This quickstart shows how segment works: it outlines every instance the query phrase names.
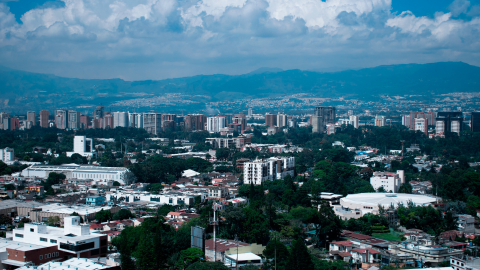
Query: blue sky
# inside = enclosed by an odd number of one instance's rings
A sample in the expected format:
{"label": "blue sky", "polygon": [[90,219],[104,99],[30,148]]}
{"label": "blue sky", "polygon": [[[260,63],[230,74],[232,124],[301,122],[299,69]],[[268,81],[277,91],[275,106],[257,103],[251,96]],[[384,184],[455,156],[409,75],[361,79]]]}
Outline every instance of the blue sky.
{"label": "blue sky", "polygon": [[246,73],[261,67],[326,71],[333,71],[403,63],[424,63],[446,61],[461,61],[480,66],[480,0],[401,0],[157,0],[16,0],[0,0],[0,63],[8,67],[35,72],[52,73],[61,76],[85,78],[120,78],[128,80],[157,79],[215,73],[238,74]]}

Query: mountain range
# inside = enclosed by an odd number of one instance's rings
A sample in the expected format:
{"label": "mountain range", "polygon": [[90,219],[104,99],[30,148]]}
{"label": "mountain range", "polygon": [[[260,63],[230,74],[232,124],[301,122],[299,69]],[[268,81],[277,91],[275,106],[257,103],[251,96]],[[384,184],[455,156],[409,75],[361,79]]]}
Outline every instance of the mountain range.
{"label": "mountain range", "polygon": [[480,92],[480,67],[460,62],[441,62],[437,63],[392,65],[336,72],[320,72],[296,70],[283,70],[272,68],[264,68],[242,75],[201,75],[189,77],[160,80],[126,81],[119,79],[84,79],[66,78],[48,74],[33,73],[0,67],[0,111],[21,113],[28,110],[90,108],[101,103],[107,105],[114,102],[149,97],[161,97],[167,94],[179,93],[199,102],[223,101],[241,98],[273,98],[300,93],[304,93],[317,97],[336,97],[345,96],[367,100],[372,97],[382,95],[422,95],[443,94],[457,92]]}

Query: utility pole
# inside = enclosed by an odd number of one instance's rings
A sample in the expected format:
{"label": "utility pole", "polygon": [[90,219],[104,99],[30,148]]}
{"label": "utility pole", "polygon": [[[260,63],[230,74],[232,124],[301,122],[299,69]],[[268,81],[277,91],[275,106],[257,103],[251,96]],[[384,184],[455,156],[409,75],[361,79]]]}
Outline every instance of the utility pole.
{"label": "utility pole", "polygon": [[399,141],[402,143],[402,158],[404,155],[404,146],[405,140],[403,140]]}
{"label": "utility pole", "polygon": [[239,247],[238,242],[238,238],[236,234],[235,235],[235,239],[237,247],[236,254],[237,252],[236,257],[236,262],[235,267],[236,265],[236,270],[238,270],[238,249]]}

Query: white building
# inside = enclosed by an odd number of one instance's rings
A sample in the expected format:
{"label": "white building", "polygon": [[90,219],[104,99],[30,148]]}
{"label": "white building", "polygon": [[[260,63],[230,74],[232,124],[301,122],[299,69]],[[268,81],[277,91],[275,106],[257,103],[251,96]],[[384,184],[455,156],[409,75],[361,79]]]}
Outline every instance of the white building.
{"label": "white building", "polygon": [[150,202],[154,204],[167,204],[171,205],[176,206],[194,205],[195,201],[195,196],[200,196],[202,201],[205,199],[208,194],[205,192],[180,192],[182,191],[174,192],[167,192],[160,194],[152,194],[148,192],[136,191],[117,191],[113,192],[108,192],[106,195],[106,201],[108,202],[112,201],[117,203],[122,201],[125,202],[130,202],[130,203],[138,201],[146,202]]}
{"label": "white building", "polygon": [[126,112],[115,112],[113,113],[114,119],[114,128],[117,127],[128,127],[128,113]]}
{"label": "white building", "polygon": [[80,254],[88,251],[97,250],[99,255],[101,246],[106,246],[108,243],[100,244],[100,237],[105,235],[97,233],[91,233],[89,224],[80,224],[80,217],[75,216],[64,217],[64,228],[48,226],[43,223],[26,223],[23,228],[14,229],[12,233],[13,237],[13,241],[26,243],[49,247],[57,246],[59,250],[71,254],[76,257],[80,257]]}
{"label": "white building", "polygon": [[275,126],[280,127],[282,127],[287,126],[288,122],[288,120],[287,122],[288,116],[285,114],[277,114],[277,125]]}
{"label": "white building", "polygon": [[345,197],[340,199],[340,205],[334,206],[334,211],[337,216],[342,219],[345,220],[352,218],[359,218],[368,213],[379,214],[379,205],[385,209],[392,207],[396,208],[400,205],[406,206],[410,202],[417,206],[427,206],[437,202],[437,198],[423,195],[399,193],[360,193],[358,194],[350,194]]}
{"label": "white building", "polygon": [[428,119],[426,118],[415,118],[414,121],[414,130],[416,131],[420,131],[426,134],[428,133]]}
{"label": "white building", "polygon": [[88,166],[84,166],[75,164],[57,165],[43,165],[33,165],[23,170],[21,175],[29,177],[37,177],[45,179],[47,178],[50,172],[61,173],[65,174],[68,179],[88,179],[92,180],[97,184],[104,184],[108,185],[112,182],[117,181],[122,184],[127,184],[135,181],[135,180],[130,171],[124,167],[110,167]]}
{"label": "white building", "polygon": [[4,162],[13,162],[14,160],[14,149],[12,148],[8,148],[8,147],[4,149],[0,149],[0,160]]}
{"label": "white building", "polygon": [[377,190],[382,187],[383,187],[384,191],[387,192],[391,192],[396,193],[399,189],[402,184],[405,183],[405,177],[404,172],[403,170],[399,170],[395,173],[389,172],[374,172],[372,177],[370,179],[370,183],[375,190]]}
{"label": "white building", "polygon": [[75,136],[74,139],[74,151],[72,152],[67,152],[67,156],[70,157],[75,153],[85,157],[91,157],[97,154],[93,151],[93,140],[90,138],[86,138],[86,136]]}
{"label": "white building", "polygon": [[143,128],[143,115],[140,113],[128,113],[128,126],[131,127],[139,128]]}
{"label": "white building", "polygon": [[354,126],[355,129],[358,129],[359,127],[359,117],[355,115],[351,115],[349,116],[350,124]]}
{"label": "white building", "polygon": [[386,125],[386,121],[384,116],[376,116],[375,119],[375,126],[380,127],[382,127]]}
{"label": "white building", "polygon": [[215,133],[222,131],[220,130],[226,127],[226,117],[224,116],[216,116],[212,117],[208,117],[207,120],[207,131]]}
{"label": "white building", "polygon": [[295,161],[294,157],[273,157],[266,160],[256,160],[249,162],[244,162],[244,184],[250,184],[259,185],[263,182],[268,180],[272,181],[276,179],[283,179],[286,175],[290,175],[293,177],[294,173]]}

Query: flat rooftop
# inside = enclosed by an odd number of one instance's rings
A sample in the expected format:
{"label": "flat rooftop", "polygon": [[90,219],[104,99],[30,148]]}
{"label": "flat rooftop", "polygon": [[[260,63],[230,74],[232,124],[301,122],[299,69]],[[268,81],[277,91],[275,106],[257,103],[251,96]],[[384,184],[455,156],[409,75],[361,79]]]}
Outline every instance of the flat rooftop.
{"label": "flat rooftop", "polygon": [[24,266],[16,269],[20,270],[70,270],[75,269],[80,270],[84,270],[105,269],[113,267],[111,266],[105,265],[97,262],[91,259],[81,258],[72,258],[62,262],[58,262],[54,261],[48,262],[39,266],[31,267]]}
{"label": "flat rooftop", "polygon": [[[94,231],[95,230],[90,230],[90,235],[78,235],[66,236],[65,233],[64,228],[46,226],[46,234],[37,234],[40,235],[49,235],[59,239],[65,239],[65,241],[73,242],[86,240],[99,237],[102,234]],[[24,228],[19,228],[14,230],[14,233],[20,232],[24,231]],[[51,244],[51,246],[57,246],[57,244]]]}
{"label": "flat rooftop", "polygon": [[22,251],[29,251],[38,249],[45,248],[44,246],[19,242],[5,239],[0,239],[0,252],[6,252],[6,250],[7,248]]}

